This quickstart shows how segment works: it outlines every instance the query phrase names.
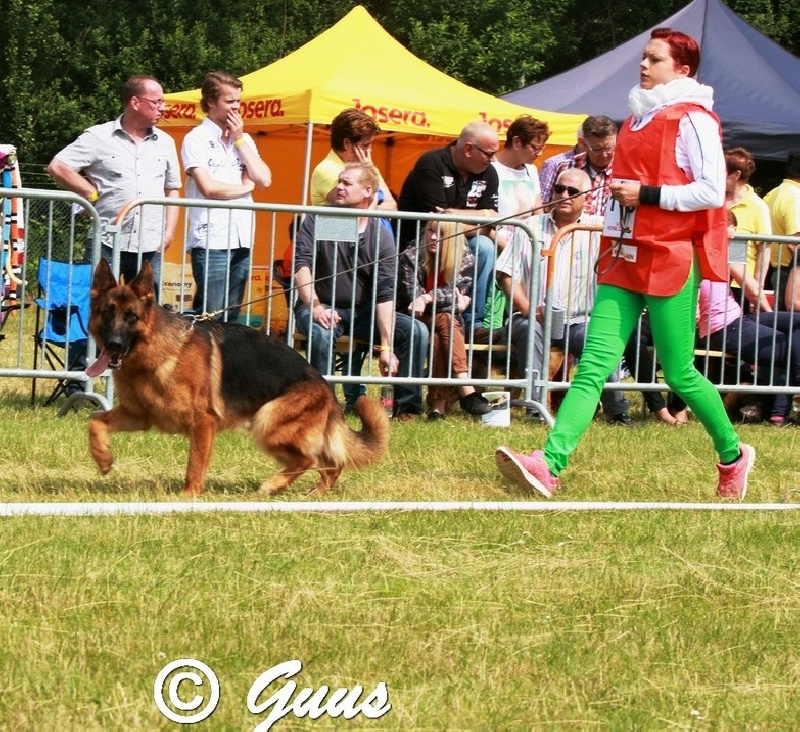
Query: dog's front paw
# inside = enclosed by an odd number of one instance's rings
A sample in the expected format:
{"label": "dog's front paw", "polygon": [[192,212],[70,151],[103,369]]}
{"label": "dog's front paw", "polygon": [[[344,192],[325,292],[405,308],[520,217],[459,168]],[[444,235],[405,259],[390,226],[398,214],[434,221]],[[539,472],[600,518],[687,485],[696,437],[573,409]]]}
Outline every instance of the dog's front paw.
{"label": "dog's front paw", "polygon": [[101,474],[105,475],[109,473],[114,463],[114,458],[110,448],[110,443],[107,430],[102,423],[92,420],[89,425],[89,447],[90,453],[98,468]]}
{"label": "dog's front paw", "polygon": [[90,445],[90,449],[91,455],[95,462],[101,474],[104,475],[108,474],[113,466],[114,462],[114,457],[107,445],[99,445],[92,442]]}
{"label": "dog's front paw", "polygon": [[111,470],[114,463],[113,455],[109,452],[104,456],[93,455],[95,461],[101,474],[106,476]]}

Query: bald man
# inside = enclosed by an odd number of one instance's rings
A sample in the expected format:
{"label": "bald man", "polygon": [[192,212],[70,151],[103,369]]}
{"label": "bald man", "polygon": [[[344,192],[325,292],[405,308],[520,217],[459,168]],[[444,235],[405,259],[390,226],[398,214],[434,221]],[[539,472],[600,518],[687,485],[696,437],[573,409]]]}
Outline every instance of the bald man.
{"label": "bald man", "polygon": [[[408,212],[483,215],[492,219],[497,218],[498,196],[498,175],[491,163],[500,149],[498,134],[494,127],[482,121],[472,121],[464,127],[457,140],[445,147],[425,152],[418,159],[403,184],[398,203],[399,210]],[[494,243],[486,228],[468,237],[468,243],[476,258],[476,273],[472,301],[474,306],[464,313],[465,330],[482,327],[489,285],[494,272],[495,250]]]}

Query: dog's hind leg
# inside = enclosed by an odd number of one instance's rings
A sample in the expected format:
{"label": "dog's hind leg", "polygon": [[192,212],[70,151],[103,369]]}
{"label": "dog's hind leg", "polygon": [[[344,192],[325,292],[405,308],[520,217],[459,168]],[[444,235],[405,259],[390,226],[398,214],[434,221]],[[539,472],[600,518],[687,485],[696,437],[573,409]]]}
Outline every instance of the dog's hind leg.
{"label": "dog's hind leg", "polygon": [[189,453],[183,493],[187,495],[197,495],[203,492],[205,488],[205,479],[218,428],[216,419],[208,414],[197,419],[189,437]]}
{"label": "dog's hind leg", "polygon": [[316,467],[319,474],[320,479],[310,492],[310,495],[315,495],[322,496],[335,485],[344,467],[327,462],[323,462]]}
{"label": "dog's hind leg", "polygon": [[284,465],[282,469],[266,480],[262,482],[258,490],[259,495],[271,496],[283,491],[304,473],[315,467],[315,461],[310,457],[296,453],[287,453],[277,454],[273,451],[272,456]]}

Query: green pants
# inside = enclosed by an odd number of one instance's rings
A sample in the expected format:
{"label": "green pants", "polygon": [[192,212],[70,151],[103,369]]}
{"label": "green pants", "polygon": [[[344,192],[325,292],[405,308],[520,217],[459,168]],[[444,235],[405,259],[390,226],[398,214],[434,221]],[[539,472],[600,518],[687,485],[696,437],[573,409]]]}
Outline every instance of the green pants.
{"label": "green pants", "polygon": [[617,366],[644,307],[648,308],[654,343],[668,386],[681,396],[711,437],[721,462],[733,461],[739,456],[739,439],[728,417],[718,391],[694,366],[695,319],[700,278],[694,265],[687,282],[680,293],[667,297],[645,295],[610,285],[600,285],[592,308],[586,343],[574,378],[560,407],[555,425],[544,445],[544,457],[553,474],[558,475],[567,465],[569,457],[593,418],[602,389],[608,377]]}

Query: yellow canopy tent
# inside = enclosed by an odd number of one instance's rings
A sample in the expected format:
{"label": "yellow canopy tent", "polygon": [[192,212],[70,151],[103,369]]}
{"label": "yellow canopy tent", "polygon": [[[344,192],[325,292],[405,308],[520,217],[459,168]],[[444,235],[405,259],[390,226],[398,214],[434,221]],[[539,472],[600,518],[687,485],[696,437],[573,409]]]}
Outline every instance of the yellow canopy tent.
{"label": "yellow canopy tent", "polygon": [[[273,170],[273,186],[260,197],[267,201],[291,204],[306,203],[309,172],[329,151],[329,131],[315,127],[328,124],[343,108],[356,107],[373,116],[385,132],[374,141],[374,159],[391,189],[398,192],[406,175],[421,151],[446,144],[470,121],[482,118],[497,128],[503,141],[505,129],[514,118],[525,112],[547,121],[552,132],[550,146],[573,146],[577,129],[584,116],[540,111],[505,102],[461,83],[417,58],[385,31],[363,6],[354,7],[342,20],[289,55],[243,77],[242,111],[246,130],[255,136],[262,156]],[[184,134],[202,119],[199,89],[165,95],[168,105],[161,126],[172,132],[179,145]]]}
{"label": "yellow canopy tent", "polygon": [[[240,78],[243,83],[242,110],[246,131],[253,135],[261,155],[273,172],[272,187],[253,193],[257,201],[297,205],[307,203],[311,170],[330,150],[329,123],[344,108],[356,107],[373,116],[383,131],[373,142],[373,159],[393,192],[398,195],[404,179],[421,152],[447,144],[472,120],[483,119],[497,128],[502,143],[511,120],[524,113],[547,121],[552,133],[545,156],[574,145],[582,115],[540,111],[509,103],[465,85],[418,59],[384,30],[363,6],[356,6],[342,20],[284,58]],[[179,148],[185,134],[203,119],[199,89],[164,95],[168,105],[160,125],[173,135]],[[269,224],[258,215],[256,225],[257,236],[253,262],[259,267],[270,266],[268,240]],[[281,214],[275,251],[281,254],[289,241],[290,216]],[[178,262],[183,247],[171,247],[166,254],[168,262]]]}

